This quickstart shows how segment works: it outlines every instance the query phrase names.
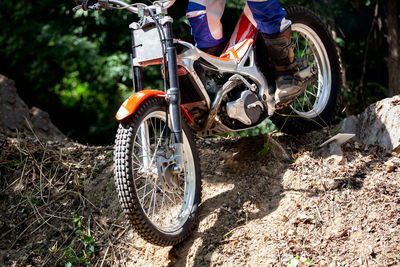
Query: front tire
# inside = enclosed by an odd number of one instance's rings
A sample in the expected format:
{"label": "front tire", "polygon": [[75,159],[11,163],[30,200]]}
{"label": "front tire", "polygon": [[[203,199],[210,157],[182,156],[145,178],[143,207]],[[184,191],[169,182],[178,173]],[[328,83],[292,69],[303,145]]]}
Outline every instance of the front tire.
{"label": "front tire", "polygon": [[201,186],[199,158],[193,137],[187,125],[182,123],[183,132],[182,159],[184,169],[176,178],[167,171],[164,179],[160,175],[160,152],[174,144],[174,139],[168,126],[168,140],[166,136],[167,126],[165,122],[166,114],[166,104],[164,100],[159,98],[154,98],[144,101],[134,114],[120,124],[116,137],[114,158],[115,172],[115,181],[121,205],[129,221],[142,238],[151,243],[162,246],[174,245],[183,241],[195,228],[197,221],[198,209],[201,199]]}
{"label": "front tire", "polygon": [[291,134],[300,134],[319,129],[329,125],[333,121],[336,111],[340,92],[342,84],[342,75],[341,64],[337,49],[332,37],[328,29],[317,15],[310,10],[300,6],[293,5],[286,7],[287,14],[286,18],[292,20],[292,38],[294,41],[294,50],[296,58],[304,58],[309,66],[315,60],[318,67],[318,76],[316,82],[306,87],[305,92],[298,97],[291,105],[276,111],[271,119],[280,131]]}

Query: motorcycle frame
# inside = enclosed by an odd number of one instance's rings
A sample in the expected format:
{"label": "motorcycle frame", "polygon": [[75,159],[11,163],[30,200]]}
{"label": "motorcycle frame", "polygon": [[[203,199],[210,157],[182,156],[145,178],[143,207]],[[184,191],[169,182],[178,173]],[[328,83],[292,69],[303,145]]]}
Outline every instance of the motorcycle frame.
{"label": "motorcycle frame", "polygon": [[[208,120],[202,129],[195,129],[199,136],[205,136],[243,130],[253,128],[258,124],[252,125],[246,128],[236,129],[232,129],[222,123],[219,119],[217,114],[223,97],[232,90],[235,86],[223,86],[219,91],[215,98],[212,102],[204,85],[195,70],[195,62],[201,59],[221,73],[229,73],[244,84],[251,90],[258,91],[258,98],[263,102],[265,113],[269,116],[273,114],[274,110],[274,102],[273,89],[269,88],[267,80],[258,68],[256,64],[256,56],[254,44],[255,43],[258,31],[245,11],[241,16],[229,41],[222,55],[218,57],[207,54],[188,42],[172,38],[172,18],[167,16],[160,19],[161,24],[165,30],[165,37],[166,57],[168,65],[168,75],[169,87],[166,91],[166,98],[168,105],[168,111],[171,115],[171,127],[177,143],[182,143],[182,132],[180,123],[181,119],[181,111],[185,108],[179,108],[181,101],[178,80],[178,66],[181,72],[183,71],[189,74],[197,87],[200,91],[205,103],[203,103],[209,112]],[[143,83],[142,68],[153,65],[162,65],[165,59],[161,58],[145,61],[136,60],[135,43],[134,35],[132,33],[132,52],[131,56],[132,60],[133,82],[135,91],[143,91]],[[183,52],[177,55],[176,50],[177,45],[184,47]],[[136,108],[123,112],[128,116],[134,113]],[[131,29],[138,28],[137,23],[130,24]],[[121,117],[116,116],[119,121]],[[248,83],[249,79],[253,84]],[[188,118],[186,111],[185,118]],[[168,78],[164,74],[164,79]]]}

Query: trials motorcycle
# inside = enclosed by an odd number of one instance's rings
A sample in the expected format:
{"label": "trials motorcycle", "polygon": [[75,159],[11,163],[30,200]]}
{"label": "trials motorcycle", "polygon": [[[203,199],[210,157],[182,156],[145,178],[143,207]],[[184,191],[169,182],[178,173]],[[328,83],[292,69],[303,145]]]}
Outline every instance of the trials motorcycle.
{"label": "trials motorcycle", "polygon": [[[190,43],[174,38],[172,30],[173,19],[166,14],[175,1],[149,1],[151,5],[140,3],[129,4],[119,0],[100,0],[89,7],[86,0],[75,9],[122,9],[139,15],[140,20],[129,25],[132,38],[131,62],[133,75],[133,93],[119,108],[116,117],[120,124],[115,140],[114,169],[116,186],[121,205],[130,223],[144,239],[154,244],[165,246],[179,243],[189,236],[197,224],[201,194],[201,182],[199,158],[193,134],[201,137],[217,135],[253,128],[269,117],[284,133],[303,133],[329,124],[334,116],[341,86],[341,64],[335,44],[328,29],[316,14],[306,8],[298,6],[286,6],[287,16],[292,22],[292,44],[300,70],[300,76],[304,81],[305,91],[294,102],[279,106],[275,106],[275,78],[269,65],[267,53],[254,22],[245,9],[223,53],[218,57],[207,54]],[[143,68],[152,65],[160,65],[165,87],[161,90],[144,90]]]}

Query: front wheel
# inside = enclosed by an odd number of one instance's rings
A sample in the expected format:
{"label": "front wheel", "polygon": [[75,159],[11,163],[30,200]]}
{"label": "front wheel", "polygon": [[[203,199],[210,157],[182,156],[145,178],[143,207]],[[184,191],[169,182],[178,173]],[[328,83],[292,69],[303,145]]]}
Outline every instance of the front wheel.
{"label": "front wheel", "polygon": [[114,161],[115,169],[115,181],[121,205],[129,221],[142,238],[154,244],[164,246],[173,245],[181,242],[190,234],[196,225],[199,205],[201,200],[201,185],[199,159],[193,138],[187,125],[182,122],[183,134],[183,143],[181,147],[182,155],[182,170],[177,172],[173,168],[177,161],[173,151],[175,146],[173,135],[166,122],[166,104],[164,100],[159,98],[153,98],[145,101],[131,117],[121,123],[116,136]]}
{"label": "front wheel", "polygon": [[276,111],[271,119],[281,131],[292,134],[300,134],[321,128],[327,126],[332,122],[337,108],[337,104],[342,84],[342,75],[340,58],[331,34],[320,18],[309,9],[299,6],[294,5],[286,7],[287,14],[286,18],[292,20],[292,35],[295,57],[307,67],[313,64],[317,66],[318,72],[313,83],[308,84],[304,92],[289,106]]}

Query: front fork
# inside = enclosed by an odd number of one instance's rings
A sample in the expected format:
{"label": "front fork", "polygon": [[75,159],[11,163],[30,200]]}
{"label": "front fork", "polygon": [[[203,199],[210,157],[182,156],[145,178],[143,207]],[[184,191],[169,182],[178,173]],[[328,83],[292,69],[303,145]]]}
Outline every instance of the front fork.
{"label": "front fork", "polygon": [[[181,119],[180,100],[180,94],[178,78],[176,48],[173,43],[172,22],[167,22],[165,36],[166,34],[166,48],[168,67],[168,72],[169,88],[166,93],[166,98],[168,109],[171,119],[171,127],[175,143],[174,146],[174,154],[176,158],[176,164],[174,168],[174,172],[178,174],[182,171],[183,167],[182,160],[182,148],[183,140]],[[168,113],[167,115],[166,121],[168,121]]]}
{"label": "front fork", "polygon": [[[168,65],[168,72],[164,79],[169,79],[169,88],[166,93],[165,97],[167,104],[166,119],[167,129],[170,120],[174,141],[175,141],[173,146],[169,148],[174,152],[170,163],[174,165],[173,172],[174,174],[178,174],[183,170],[182,157],[182,148],[183,140],[181,118],[180,93],[178,80],[177,61],[176,49],[173,42],[172,26],[172,22],[166,22],[165,27],[164,25],[165,33],[166,58]],[[131,60],[133,76],[133,86],[134,92],[142,91],[144,89],[143,80],[143,75],[141,67],[133,66],[133,60],[136,56],[136,48],[135,39],[132,30],[132,49]],[[148,129],[144,124],[141,128],[140,135],[144,141],[148,135]],[[149,150],[150,145],[146,143],[143,147],[143,155],[149,155],[150,151]],[[143,162],[144,168],[149,168],[151,163],[150,159],[144,157]],[[166,130],[166,141],[169,137],[169,133]]]}

